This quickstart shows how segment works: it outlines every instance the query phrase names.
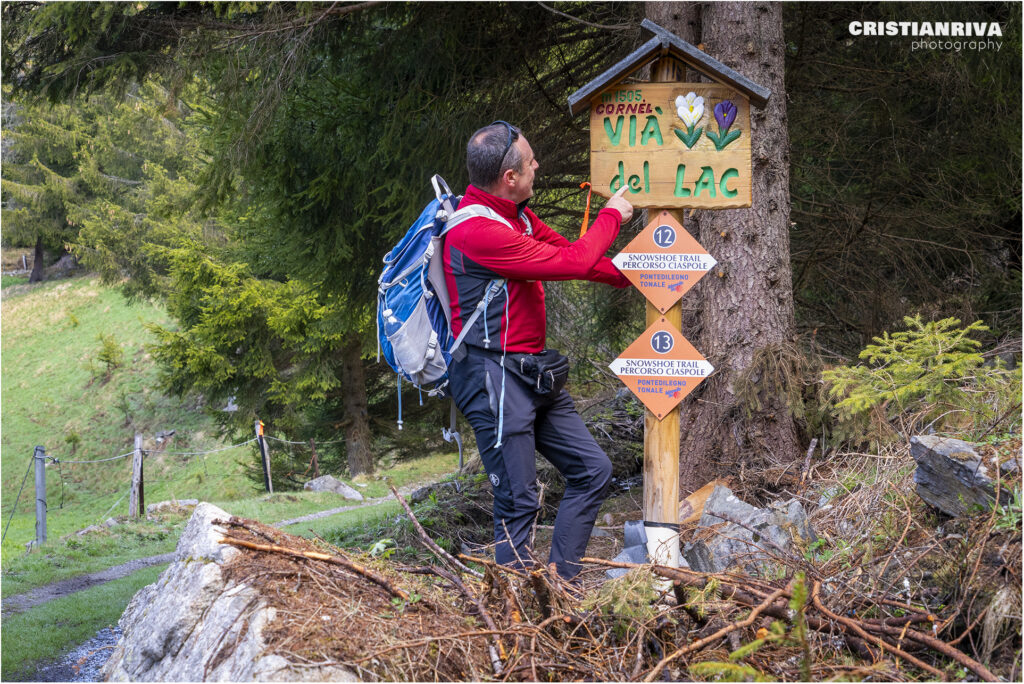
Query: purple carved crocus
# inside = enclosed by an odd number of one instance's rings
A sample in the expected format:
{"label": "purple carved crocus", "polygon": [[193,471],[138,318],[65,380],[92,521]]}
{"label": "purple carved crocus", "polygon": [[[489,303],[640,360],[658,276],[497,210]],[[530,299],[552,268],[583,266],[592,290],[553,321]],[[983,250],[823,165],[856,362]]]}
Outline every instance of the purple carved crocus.
{"label": "purple carved crocus", "polygon": [[720,135],[725,133],[734,122],[737,114],[737,108],[730,100],[723,100],[714,107],[714,115],[719,127]]}

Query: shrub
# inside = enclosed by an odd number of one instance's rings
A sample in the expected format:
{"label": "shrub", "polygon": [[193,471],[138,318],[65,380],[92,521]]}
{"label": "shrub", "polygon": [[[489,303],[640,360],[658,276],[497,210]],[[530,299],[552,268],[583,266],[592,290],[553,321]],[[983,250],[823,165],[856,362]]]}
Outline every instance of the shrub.
{"label": "shrub", "polygon": [[124,354],[123,350],[112,334],[100,333],[97,338],[100,343],[100,348],[97,354],[97,360],[105,366],[105,376],[109,378],[113,371],[123,365],[124,359]]}
{"label": "shrub", "polygon": [[970,334],[989,330],[980,320],[962,328],[956,317],[925,323],[917,316],[904,318],[908,330],[877,337],[858,355],[866,364],[849,367],[843,366],[824,371],[822,377],[839,423],[838,428],[842,436],[857,442],[872,440],[884,442],[895,436],[905,439],[915,433],[929,430],[965,433],[970,438],[981,438],[1003,421],[1021,422],[1015,408],[1020,406],[1021,369],[1009,370],[998,359],[993,366],[987,366],[978,350],[981,345]]}

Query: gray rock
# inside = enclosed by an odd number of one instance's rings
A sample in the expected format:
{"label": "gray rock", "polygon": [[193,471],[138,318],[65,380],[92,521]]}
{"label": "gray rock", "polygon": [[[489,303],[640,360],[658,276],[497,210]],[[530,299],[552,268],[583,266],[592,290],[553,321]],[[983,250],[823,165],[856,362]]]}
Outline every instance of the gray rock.
{"label": "gray rock", "polygon": [[167,431],[158,431],[154,438],[157,444],[161,444],[172,437],[176,434],[176,430],[171,430]]}
{"label": "gray rock", "polygon": [[446,481],[448,482],[435,483],[418,488],[412,491],[408,496],[409,503],[420,503],[429,499],[430,495],[435,492],[440,493],[443,489],[457,487],[456,481]]}
{"label": "gray rock", "polygon": [[44,279],[48,280],[71,276],[79,267],[76,256],[69,254],[65,254],[54,264],[44,269]]}
{"label": "gray rock", "polygon": [[267,653],[262,631],[275,617],[275,610],[267,606],[255,589],[244,584],[228,584],[220,567],[240,552],[237,548],[218,543],[227,530],[213,523],[214,519],[230,517],[228,513],[208,503],[200,503],[179,540],[174,561],[155,583],[140,590],[132,599],[118,623],[123,633],[102,673],[104,680],[112,681],[356,681],[350,671],[337,667],[324,668],[293,666],[280,656]]}
{"label": "gray rock", "polygon": [[717,566],[714,559],[707,546],[702,540],[690,543],[685,543],[681,550],[681,554],[690,568],[698,572],[715,573],[722,571]]}
{"label": "gray rock", "polygon": [[1000,464],[1000,472],[1005,476],[1009,476],[1021,471],[1020,458],[1012,458]]}
{"label": "gray rock", "polygon": [[149,514],[166,511],[173,511],[182,510],[188,508],[193,508],[199,504],[198,499],[183,499],[179,500],[172,500],[159,502],[152,504],[146,506],[146,513]]}
{"label": "gray rock", "polygon": [[637,520],[633,521],[626,521],[624,525],[624,547],[640,546],[646,547],[647,541],[646,529],[642,520]]}
{"label": "gray rock", "polygon": [[362,494],[349,486],[330,475],[325,475],[309,481],[304,486],[304,490],[317,491],[329,491],[338,494],[344,498],[363,502],[364,498]]}
{"label": "gray rock", "polygon": [[108,518],[103,524],[104,526],[109,528],[117,525],[120,524],[119,521],[114,518]]}
{"label": "gray rock", "polygon": [[[731,490],[718,484],[709,496],[705,503],[702,515],[698,524],[702,528],[726,521],[726,518],[744,520],[756,514],[759,509],[741,500],[733,494]],[[718,517],[716,513],[722,513],[725,517]]]}
{"label": "gray rock", "polygon": [[818,507],[822,508],[829,504],[833,500],[838,498],[846,493],[846,489],[840,485],[835,485],[824,490],[821,494],[818,501]]}
{"label": "gray rock", "polygon": [[[970,443],[960,440],[932,435],[919,435],[911,438],[911,454],[917,463],[914,478],[917,493],[926,502],[950,516],[957,517],[974,508],[989,509],[995,500],[995,485],[983,460]],[[1009,494],[1003,490],[1000,498],[1004,504],[1009,501]]]}
{"label": "gray rock", "polygon": [[771,573],[775,564],[771,556],[782,556],[798,553],[817,538],[809,522],[802,504],[795,500],[773,504],[767,508],[759,509],[739,499],[726,487],[717,486],[707,500],[698,528],[714,527],[717,534],[708,541],[688,545],[683,554],[692,567],[708,568],[705,572],[718,572],[738,565],[751,574]]}
{"label": "gray rock", "polygon": [[91,525],[87,527],[76,532],[77,536],[84,536],[91,533],[95,532],[100,531],[105,528],[97,525]]}
{"label": "gray rock", "polygon": [[[635,545],[627,547],[614,558],[613,561],[640,564],[648,563],[648,559],[646,546]],[[606,571],[606,575],[611,578],[617,578],[623,576],[630,571],[626,568],[613,568]]]}

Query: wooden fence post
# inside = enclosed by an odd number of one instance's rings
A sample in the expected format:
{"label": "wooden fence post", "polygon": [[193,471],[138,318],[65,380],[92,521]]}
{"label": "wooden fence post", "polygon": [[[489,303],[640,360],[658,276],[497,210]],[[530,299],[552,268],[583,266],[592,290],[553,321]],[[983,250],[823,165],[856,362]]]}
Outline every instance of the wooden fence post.
{"label": "wooden fence post", "polygon": [[47,539],[46,519],[47,509],[45,464],[46,455],[44,446],[36,446],[34,451],[35,473],[36,508],[36,545],[42,545]]}
{"label": "wooden fence post", "polygon": [[315,479],[320,477],[319,465],[317,453],[315,447],[315,442],[313,438],[311,438],[310,441],[312,456],[311,463],[313,471],[313,478]]}
{"label": "wooden fence post", "polygon": [[264,437],[264,425],[262,421],[258,419],[255,422],[255,432],[261,455],[261,459],[265,480],[265,487],[267,492],[271,494],[273,493],[272,481],[269,456]]}
{"label": "wooden fence post", "polygon": [[143,450],[142,451],[143,436],[140,432],[135,434],[133,461],[132,480],[129,505],[129,517],[140,517],[144,508]]}

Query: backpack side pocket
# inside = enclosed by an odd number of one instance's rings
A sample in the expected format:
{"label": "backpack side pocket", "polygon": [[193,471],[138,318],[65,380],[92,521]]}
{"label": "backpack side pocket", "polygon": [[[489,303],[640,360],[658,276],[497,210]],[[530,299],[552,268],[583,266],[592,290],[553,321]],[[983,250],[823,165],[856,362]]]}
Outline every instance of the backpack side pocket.
{"label": "backpack side pocket", "polygon": [[[448,369],[437,333],[433,330],[427,308],[425,299],[420,299],[408,319],[395,330],[386,330],[386,336],[392,346],[395,359],[409,379],[417,385],[436,381],[444,376]],[[429,337],[429,341],[425,348],[421,341]]]}

